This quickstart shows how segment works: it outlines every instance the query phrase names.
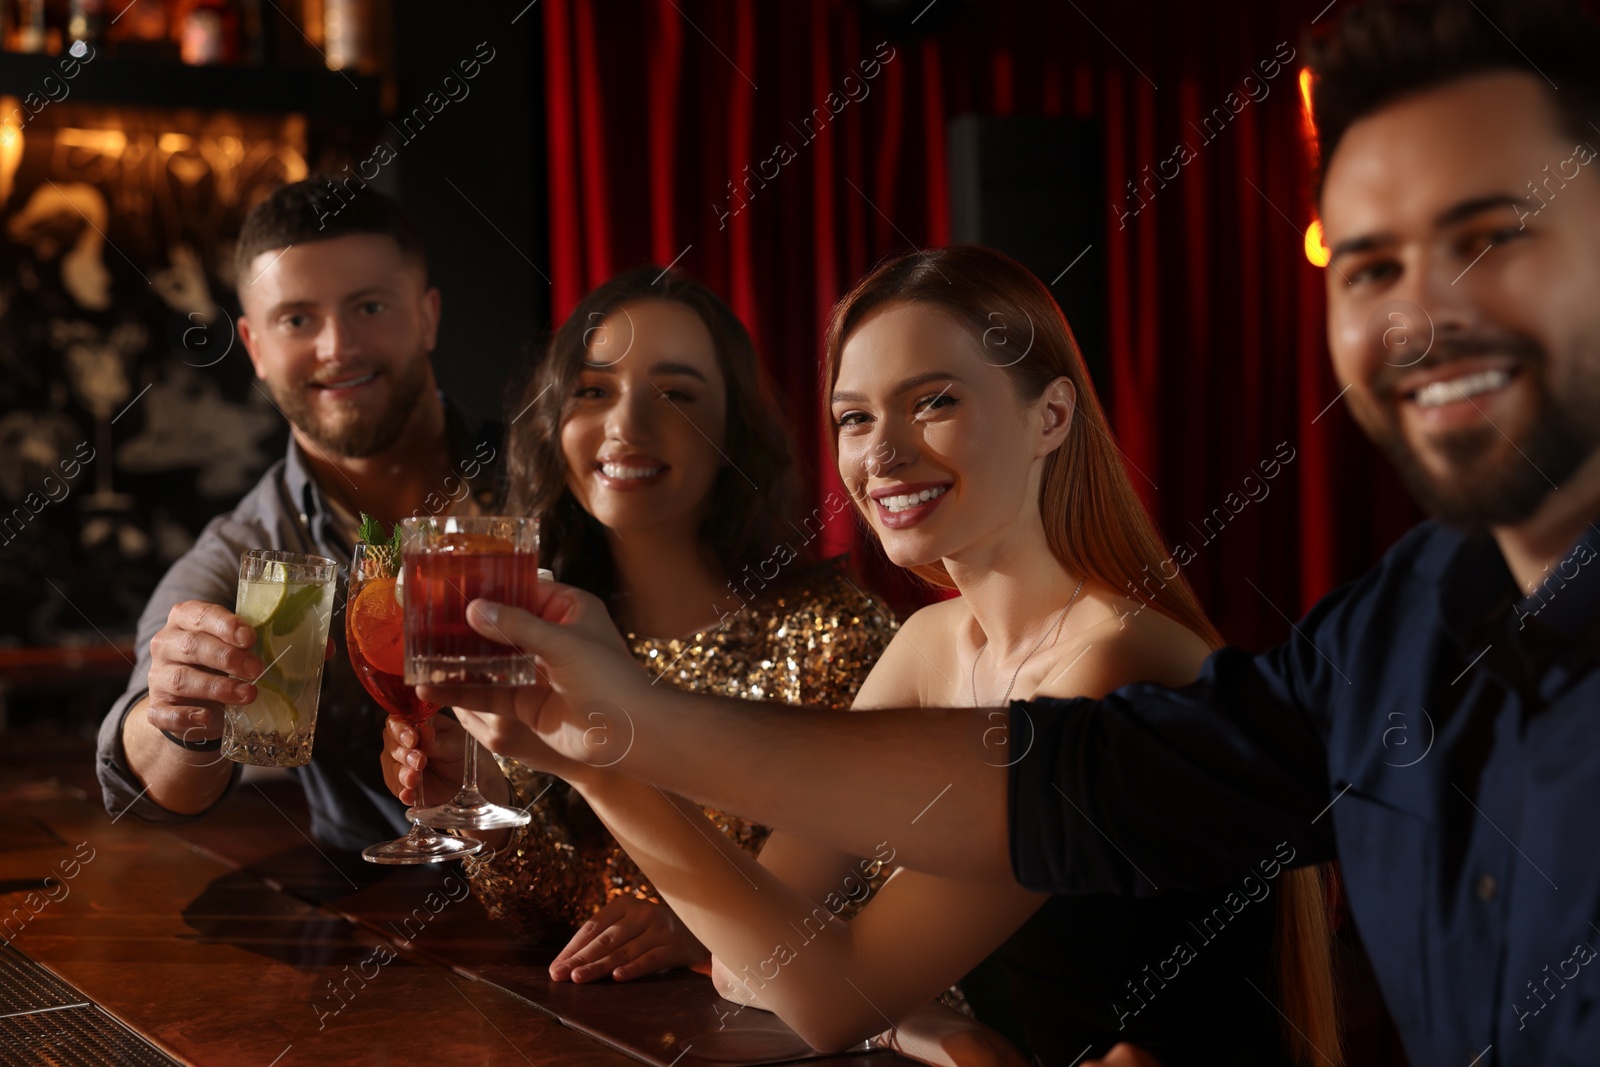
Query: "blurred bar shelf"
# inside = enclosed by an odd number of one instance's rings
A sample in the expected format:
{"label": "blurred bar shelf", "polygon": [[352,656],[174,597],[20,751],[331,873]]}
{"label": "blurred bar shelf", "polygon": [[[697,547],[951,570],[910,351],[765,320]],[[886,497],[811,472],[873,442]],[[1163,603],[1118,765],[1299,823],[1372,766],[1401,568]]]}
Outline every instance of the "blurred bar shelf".
{"label": "blurred bar shelf", "polygon": [[[80,60],[77,74],[67,84],[71,91],[62,101],[108,105],[255,112],[276,114],[293,113],[345,122],[372,122],[382,118],[384,97],[393,95],[381,78],[345,72],[287,67],[197,66],[147,60],[113,58],[101,53],[87,62]],[[47,76],[63,84],[62,66],[71,56],[0,52],[0,95],[45,97]]]}

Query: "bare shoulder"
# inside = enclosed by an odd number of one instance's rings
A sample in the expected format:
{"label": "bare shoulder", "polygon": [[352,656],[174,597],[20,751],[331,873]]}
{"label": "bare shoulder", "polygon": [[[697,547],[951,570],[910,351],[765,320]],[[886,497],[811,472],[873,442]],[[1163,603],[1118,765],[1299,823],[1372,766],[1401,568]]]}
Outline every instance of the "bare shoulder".
{"label": "bare shoulder", "polygon": [[1099,617],[1061,643],[1051,658],[1050,669],[1034,692],[1035,696],[1075,697],[1080,696],[1099,697],[1125,685],[1142,681],[1177,687],[1193,681],[1210,650],[1204,639],[1182,624],[1150,607],[1140,608],[1138,602],[1100,603]]}
{"label": "bare shoulder", "polygon": [[941,689],[943,675],[949,675],[957,630],[962,623],[971,619],[971,613],[962,599],[954,598],[922,607],[903,620],[883,654],[863,685],[854,705],[855,709],[920,706],[936,703],[931,697]]}
{"label": "bare shoulder", "polygon": [[960,595],[929,604],[912,613],[902,624],[902,631],[911,631],[926,640],[943,639],[947,641],[952,640],[958,627],[972,618],[972,613],[965,600]]}

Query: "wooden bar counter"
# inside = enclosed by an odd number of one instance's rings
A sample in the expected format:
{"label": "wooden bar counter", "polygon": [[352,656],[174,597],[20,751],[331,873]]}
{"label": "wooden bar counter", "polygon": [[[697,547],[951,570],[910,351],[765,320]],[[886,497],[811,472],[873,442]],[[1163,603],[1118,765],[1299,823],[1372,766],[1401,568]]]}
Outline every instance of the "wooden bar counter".
{"label": "wooden bar counter", "polygon": [[724,1003],[702,976],[679,972],[628,983],[577,986],[549,981],[546,966],[560,946],[520,944],[485,916],[456,865],[384,868],[317,847],[293,812],[294,790],[247,785],[199,823],[169,829],[109,815],[88,789],[35,773],[0,767],[0,1064],[347,1064],[578,1065],[780,1063],[880,1067],[911,1062],[887,1052],[818,1057],[771,1014]]}

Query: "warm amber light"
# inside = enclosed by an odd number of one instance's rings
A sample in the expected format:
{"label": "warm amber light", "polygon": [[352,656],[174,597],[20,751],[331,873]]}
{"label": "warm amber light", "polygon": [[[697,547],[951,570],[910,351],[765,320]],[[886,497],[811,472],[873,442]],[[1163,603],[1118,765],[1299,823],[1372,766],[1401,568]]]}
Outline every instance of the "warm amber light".
{"label": "warm amber light", "polygon": [[193,144],[193,140],[189,136],[178,133],[163,133],[158,140],[158,147],[160,151],[171,154],[189,150]]}
{"label": "warm amber light", "polygon": [[1298,81],[1301,96],[1303,119],[1308,134],[1314,143],[1316,136],[1316,130],[1313,113],[1312,102],[1312,89],[1313,75],[1310,67],[1305,67],[1300,70]]}
{"label": "warm amber light", "polygon": [[1306,257],[1316,267],[1326,267],[1330,261],[1331,255],[1330,250],[1325,245],[1322,225],[1319,219],[1313,219],[1306,231],[1304,244]]}
{"label": "warm amber light", "polygon": [[[13,182],[22,158],[24,147],[24,132],[8,117],[0,126],[0,205],[7,202],[13,190]],[[19,106],[17,98],[7,95],[0,98],[0,114],[10,116],[15,114]]]}
{"label": "warm amber light", "polygon": [[57,143],[71,147],[89,149],[108,156],[120,158],[127,146],[127,136],[122,130],[69,128],[60,129],[56,136]]}

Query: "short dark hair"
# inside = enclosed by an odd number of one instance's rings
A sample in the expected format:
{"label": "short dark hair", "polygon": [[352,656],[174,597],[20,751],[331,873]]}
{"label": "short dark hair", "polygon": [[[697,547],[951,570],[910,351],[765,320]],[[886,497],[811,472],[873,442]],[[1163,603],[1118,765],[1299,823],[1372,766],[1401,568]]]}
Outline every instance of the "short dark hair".
{"label": "short dark hair", "polygon": [[1405,97],[1476,75],[1502,71],[1525,72],[1553,87],[1549,98],[1567,132],[1584,140],[1597,133],[1588,123],[1600,113],[1600,24],[1580,0],[1370,0],[1349,10],[1307,42],[1308,64],[1313,73],[1312,105],[1320,158],[1316,197],[1320,201],[1324,176],[1341,139],[1353,123]]}
{"label": "short dark hair", "polygon": [[251,209],[241,229],[234,256],[236,285],[241,288],[249,279],[249,268],[259,254],[300,244],[357,234],[374,234],[392,237],[405,257],[427,265],[422,242],[410,218],[397,201],[355,179],[339,180],[324,174],[313,174],[302,180],[280,186]]}

